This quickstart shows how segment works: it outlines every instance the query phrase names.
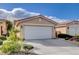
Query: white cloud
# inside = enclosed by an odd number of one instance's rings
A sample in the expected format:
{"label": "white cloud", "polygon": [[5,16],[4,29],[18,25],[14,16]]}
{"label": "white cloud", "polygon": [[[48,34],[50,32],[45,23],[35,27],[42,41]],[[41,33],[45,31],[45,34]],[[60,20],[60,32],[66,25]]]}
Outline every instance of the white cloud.
{"label": "white cloud", "polygon": [[0,19],[6,19],[7,15],[8,15],[8,11],[4,9],[0,9]]}
{"label": "white cloud", "polygon": [[71,20],[69,19],[60,19],[56,17],[50,16],[44,16],[55,21],[60,23],[61,22],[69,22]]}
{"label": "white cloud", "polygon": [[22,8],[14,8],[12,11],[13,16],[16,18],[25,18],[33,16],[39,15],[39,13],[30,12]]}
{"label": "white cloud", "polygon": [[30,12],[30,15],[33,16],[40,15],[40,13]]}
{"label": "white cloud", "polygon": [[[9,11],[4,9],[0,9],[0,19],[4,19],[15,20],[21,19],[33,16],[40,15],[40,13],[31,12],[26,10],[22,8],[15,8],[11,11]],[[65,19],[60,19],[56,17],[50,16],[46,16],[44,17],[48,17],[48,18],[53,20],[57,22],[66,22],[70,20]]]}
{"label": "white cloud", "polygon": [[14,14],[19,11],[20,12],[26,12],[26,10],[22,8],[14,8],[11,12]]}
{"label": "white cloud", "polygon": [[20,19],[29,17],[39,15],[41,13],[30,12],[22,8],[15,8],[11,11],[9,11],[4,9],[0,9],[0,19],[7,19],[11,20],[16,19]]}

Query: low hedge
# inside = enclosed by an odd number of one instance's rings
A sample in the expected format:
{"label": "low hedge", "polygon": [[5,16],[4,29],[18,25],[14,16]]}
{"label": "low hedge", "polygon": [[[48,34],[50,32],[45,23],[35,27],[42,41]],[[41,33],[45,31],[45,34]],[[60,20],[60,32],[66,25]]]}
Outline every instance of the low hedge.
{"label": "low hedge", "polygon": [[59,38],[69,39],[73,37],[73,36],[66,34],[59,34],[58,37]]}

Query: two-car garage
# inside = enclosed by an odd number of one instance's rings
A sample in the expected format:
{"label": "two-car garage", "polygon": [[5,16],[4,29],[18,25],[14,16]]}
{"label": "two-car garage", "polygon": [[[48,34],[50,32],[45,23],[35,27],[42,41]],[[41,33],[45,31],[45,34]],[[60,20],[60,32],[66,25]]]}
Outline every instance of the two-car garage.
{"label": "two-car garage", "polygon": [[15,25],[17,29],[18,28],[21,30],[19,34],[20,34],[20,37],[21,35],[24,39],[28,40],[29,39],[46,39],[55,38],[56,37],[55,34],[55,26],[57,23],[52,20],[49,19],[43,16],[40,15],[36,16],[35,16],[21,20],[16,21]]}
{"label": "two-car garage", "polygon": [[52,27],[50,27],[44,26],[46,27],[42,26],[23,26],[23,34],[25,39],[43,39],[52,38],[53,34],[52,36],[52,31],[53,31]]}

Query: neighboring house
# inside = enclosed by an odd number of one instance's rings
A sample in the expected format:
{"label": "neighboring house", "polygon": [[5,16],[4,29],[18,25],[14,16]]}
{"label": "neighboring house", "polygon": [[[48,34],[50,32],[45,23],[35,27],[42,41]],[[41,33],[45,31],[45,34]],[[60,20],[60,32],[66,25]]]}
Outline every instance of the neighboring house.
{"label": "neighboring house", "polygon": [[19,20],[15,20],[14,22],[16,30],[17,29],[21,31],[16,34],[20,37],[23,37],[25,39],[43,39],[56,38],[55,31],[55,27],[57,23],[56,22],[52,20],[47,18],[47,17],[40,15],[36,16],[35,16],[23,19]]}
{"label": "neighboring house", "polygon": [[0,37],[2,35],[6,35],[7,33],[7,25],[6,20],[2,19],[0,19]]}
{"label": "neighboring house", "polygon": [[68,28],[68,34],[73,35],[79,35],[79,21],[74,21],[70,22],[67,24]]}
{"label": "neighboring house", "polygon": [[79,35],[79,21],[72,21],[70,22],[59,24],[54,28],[56,28],[56,32],[57,34],[64,33],[62,34],[67,34],[75,36],[75,35]]}

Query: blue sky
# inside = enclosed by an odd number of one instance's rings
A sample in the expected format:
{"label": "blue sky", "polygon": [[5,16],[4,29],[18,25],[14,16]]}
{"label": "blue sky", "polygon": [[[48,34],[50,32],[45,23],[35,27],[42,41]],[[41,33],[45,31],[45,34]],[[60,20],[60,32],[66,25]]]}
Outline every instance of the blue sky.
{"label": "blue sky", "polygon": [[65,3],[61,4],[60,2],[60,4],[56,3],[58,4],[54,3],[47,4],[45,3],[41,3],[40,4],[38,3],[33,4],[35,3],[29,3],[31,4],[27,3],[23,4],[25,3],[17,3],[16,4],[14,3],[15,4],[11,3],[4,4],[6,3],[2,4],[4,3],[1,4],[0,2],[0,9],[5,9],[10,11],[14,9],[15,8],[22,8],[27,10],[28,11],[32,12],[41,13],[43,15],[52,16],[62,19],[79,19],[79,4],[75,3],[77,4],[72,4],[74,3],[70,4],[67,3],[66,5]]}

